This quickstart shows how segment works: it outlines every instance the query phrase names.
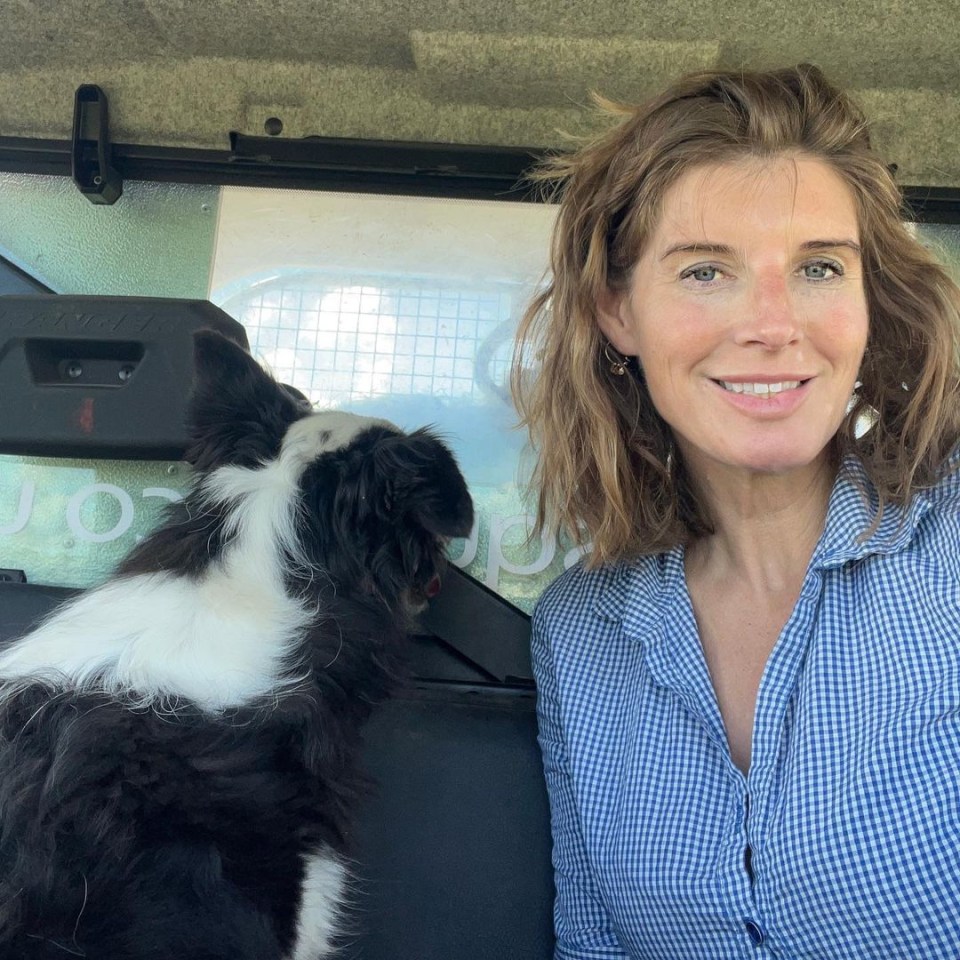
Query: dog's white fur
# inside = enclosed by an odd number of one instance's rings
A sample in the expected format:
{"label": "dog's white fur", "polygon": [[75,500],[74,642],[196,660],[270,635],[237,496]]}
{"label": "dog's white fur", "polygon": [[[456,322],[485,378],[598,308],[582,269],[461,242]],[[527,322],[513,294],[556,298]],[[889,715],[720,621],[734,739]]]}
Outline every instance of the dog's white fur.
{"label": "dog's white fur", "polygon": [[301,902],[297,924],[296,944],[288,960],[314,960],[328,956],[332,949],[334,940],[339,932],[338,922],[345,899],[346,870],[341,861],[331,854],[319,854],[307,861],[305,868],[305,876],[301,889]]}

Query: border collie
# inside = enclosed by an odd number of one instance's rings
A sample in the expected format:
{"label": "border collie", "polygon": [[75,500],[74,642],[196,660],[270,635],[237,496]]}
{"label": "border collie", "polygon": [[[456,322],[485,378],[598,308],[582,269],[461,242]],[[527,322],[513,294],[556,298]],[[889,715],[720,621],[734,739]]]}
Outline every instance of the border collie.
{"label": "border collie", "polygon": [[474,513],[466,485],[451,452],[426,430],[405,434],[386,422],[338,412],[316,412],[265,373],[247,352],[216,333],[204,330],[195,336],[197,379],[189,414],[193,487],[157,530],[138,545],[106,584],[82,595],[0,654],[0,957],[21,960],[79,957],[103,960],[316,960],[334,951],[344,904],[346,834],[364,786],[356,764],[362,723],[396,680],[413,616],[438,587],[446,539],[469,534]]}

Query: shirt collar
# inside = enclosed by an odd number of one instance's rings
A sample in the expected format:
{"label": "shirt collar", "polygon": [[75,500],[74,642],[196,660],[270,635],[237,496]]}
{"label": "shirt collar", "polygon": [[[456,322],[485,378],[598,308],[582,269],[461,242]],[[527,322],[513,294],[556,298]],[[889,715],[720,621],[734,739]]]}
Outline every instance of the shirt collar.
{"label": "shirt collar", "polygon": [[878,507],[878,497],[861,462],[855,456],[848,456],[842,464],[829,501],[825,527],[811,560],[811,568],[828,569],[875,554],[893,554],[906,549],[913,539],[920,521],[933,505],[926,491],[917,492],[907,504],[887,504],[874,530],[867,535],[876,518]]}
{"label": "shirt collar", "polygon": [[[869,536],[863,537],[875,519],[878,499],[859,458],[850,455],[842,464],[830,496],[825,527],[812,556],[810,567],[821,569],[835,568],[873,554],[890,554],[902,551],[910,544],[922,518],[933,505],[927,491],[919,491],[907,505],[887,504],[875,530]],[[661,554],[620,562],[609,570],[609,578],[595,603],[595,611],[602,619],[622,621],[625,635],[634,638],[648,637],[652,628],[679,609],[680,591],[684,589],[683,547],[675,547]]]}
{"label": "shirt collar", "polygon": [[679,599],[679,592],[684,584],[682,547],[676,547],[661,554],[639,558],[634,561],[623,561],[613,568],[612,575],[596,602],[595,610],[602,619],[622,621],[625,635],[637,639],[649,636],[651,629],[662,622],[665,614]]}

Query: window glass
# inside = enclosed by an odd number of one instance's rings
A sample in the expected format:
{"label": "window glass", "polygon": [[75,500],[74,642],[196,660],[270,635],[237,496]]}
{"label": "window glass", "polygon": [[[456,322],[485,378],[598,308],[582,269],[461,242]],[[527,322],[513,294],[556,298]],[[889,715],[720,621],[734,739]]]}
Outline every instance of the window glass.
{"label": "window glass", "polygon": [[127,461],[63,460],[0,456],[0,567],[25,571],[30,582],[85,588],[101,582],[139,539],[157,523],[163,505],[179,498],[189,480],[189,472],[184,464]]}
{"label": "window glass", "polygon": [[211,298],[246,326],[253,351],[283,380],[296,386],[319,405],[384,417],[408,430],[431,424],[455,449],[477,506],[477,522],[471,538],[452,546],[450,558],[473,576],[528,611],[546,583],[562,569],[564,554],[552,540],[527,543],[529,523],[517,480],[526,437],[516,429],[508,382],[513,336],[519,316],[545,271],[548,238],[556,210],[543,205],[226,188],[222,194]]}
{"label": "window glass", "polygon": [[[386,417],[406,429],[432,424],[457,452],[478,507],[478,522],[470,538],[451,545],[452,561],[527,611],[545,585],[579,555],[568,544],[527,539],[531,513],[521,494],[526,444],[508,396],[507,377],[516,322],[543,275],[555,209],[547,205],[389,197],[373,195],[128,183],[115,207],[95,207],[64,179],[0,174],[0,253],[61,292],[208,297],[246,325],[253,351],[279,378],[302,389],[316,404]],[[183,493],[190,476],[183,464],[49,460],[0,456],[0,566],[25,569],[32,581],[78,586],[98,583],[124,553],[155,523],[163,504]],[[925,225],[916,227],[918,235],[960,276],[960,226]]]}

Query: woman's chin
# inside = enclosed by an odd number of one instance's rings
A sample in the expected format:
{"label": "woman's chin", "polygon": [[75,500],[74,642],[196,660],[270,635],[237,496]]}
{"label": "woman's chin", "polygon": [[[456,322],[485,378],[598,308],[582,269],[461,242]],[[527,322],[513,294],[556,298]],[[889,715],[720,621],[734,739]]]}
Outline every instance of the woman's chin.
{"label": "woman's chin", "polygon": [[777,477],[800,476],[818,472],[829,460],[829,445],[823,446],[810,445],[805,449],[801,446],[792,444],[776,445],[765,444],[761,447],[730,449],[713,453],[706,451],[684,451],[684,457],[694,474],[704,471],[709,475],[718,471],[725,473],[738,473],[744,475]]}

